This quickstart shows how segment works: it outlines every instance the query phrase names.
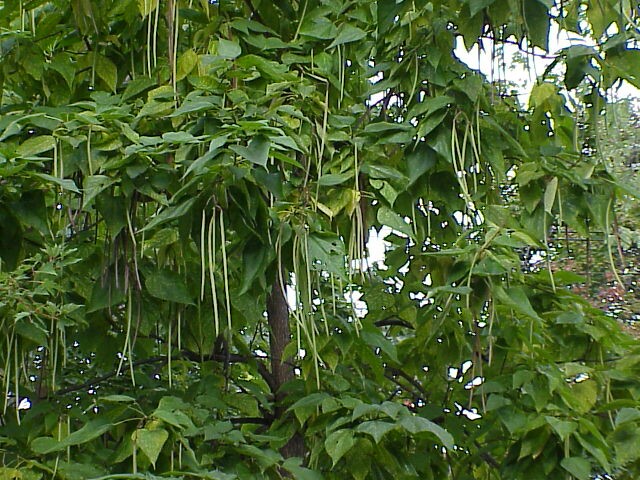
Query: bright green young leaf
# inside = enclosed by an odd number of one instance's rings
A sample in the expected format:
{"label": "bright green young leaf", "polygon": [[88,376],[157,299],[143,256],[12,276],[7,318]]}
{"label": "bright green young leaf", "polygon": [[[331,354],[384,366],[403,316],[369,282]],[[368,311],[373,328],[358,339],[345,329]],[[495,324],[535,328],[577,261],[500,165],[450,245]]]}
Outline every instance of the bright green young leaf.
{"label": "bright green young leaf", "polygon": [[132,439],[135,445],[141,449],[155,468],[156,462],[161,451],[169,436],[168,432],[163,428],[151,429],[143,428],[135,430],[132,434]]}
{"label": "bright green young leaf", "polygon": [[191,48],[182,53],[178,59],[177,66],[176,77],[176,81],[179,81],[183,79],[192,72],[198,63],[198,56]]}

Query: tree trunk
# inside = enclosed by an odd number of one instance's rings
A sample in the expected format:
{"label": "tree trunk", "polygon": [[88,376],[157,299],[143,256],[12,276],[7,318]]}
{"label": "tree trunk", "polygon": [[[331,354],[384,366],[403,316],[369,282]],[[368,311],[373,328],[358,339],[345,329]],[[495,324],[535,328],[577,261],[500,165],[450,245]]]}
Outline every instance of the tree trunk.
{"label": "tree trunk", "polygon": [[[280,278],[276,276],[272,288],[271,293],[267,301],[267,312],[270,331],[270,343],[271,373],[273,378],[275,405],[275,419],[283,418],[284,410],[281,404],[284,395],[280,390],[283,385],[294,378],[293,367],[283,361],[283,353],[285,348],[291,340],[287,300],[282,289]],[[305,458],[305,449],[303,437],[297,432],[281,450],[281,454],[286,458],[293,457]]]}

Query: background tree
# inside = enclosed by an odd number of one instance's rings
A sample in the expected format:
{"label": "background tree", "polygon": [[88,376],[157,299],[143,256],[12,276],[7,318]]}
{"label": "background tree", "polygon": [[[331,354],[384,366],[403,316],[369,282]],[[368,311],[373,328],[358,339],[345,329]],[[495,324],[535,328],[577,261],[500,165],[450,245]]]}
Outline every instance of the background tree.
{"label": "background tree", "polygon": [[[352,478],[465,478],[636,477],[639,457],[638,347],[613,321],[568,288],[582,279],[564,271],[523,272],[520,259],[522,248],[548,250],[550,226],[561,222],[578,231],[596,227],[610,235],[617,192],[629,190],[598,157],[583,154],[582,131],[557,84],[542,78],[533,91],[527,112],[451,54],[459,35],[470,45],[482,36],[537,52],[548,50],[550,22],[593,39],[595,46],[574,45],[560,52],[568,90],[588,81],[586,121],[595,125],[604,101],[603,91],[623,79],[638,86],[637,11],[627,2],[473,0],[399,2],[388,0],[270,2],[150,0],[0,2],[2,107],[0,126],[1,358],[5,398],[1,443],[6,478]],[[384,263],[375,264],[367,257],[366,239],[384,226],[391,228]]]}

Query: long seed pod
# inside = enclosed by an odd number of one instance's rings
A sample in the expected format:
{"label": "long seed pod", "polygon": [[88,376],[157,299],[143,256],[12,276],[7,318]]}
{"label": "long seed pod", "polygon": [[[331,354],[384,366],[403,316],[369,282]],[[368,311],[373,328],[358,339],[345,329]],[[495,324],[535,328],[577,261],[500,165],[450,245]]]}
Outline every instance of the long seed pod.
{"label": "long seed pod", "polygon": [[219,333],[219,315],[215,274],[215,263],[216,259],[215,255],[216,243],[216,234],[215,211],[215,207],[209,223],[208,236],[208,242],[209,278],[212,297],[214,324],[214,330],[216,337]]}
{"label": "long seed pod", "polygon": [[224,218],[224,211],[221,209],[219,218],[220,226],[221,246],[224,282],[225,304],[227,312],[227,319],[228,335],[231,335],[232,319],[229,284],[228,269],[226,246],[226,240]]}
{"label": "long seed pod", "polygon": [[201,259],[200,257],[201,265],[201,280],[200,297],[200,301],[204,300],[206,281],[206,217],[205,210],[203,209],[201,218],[200,251]]}

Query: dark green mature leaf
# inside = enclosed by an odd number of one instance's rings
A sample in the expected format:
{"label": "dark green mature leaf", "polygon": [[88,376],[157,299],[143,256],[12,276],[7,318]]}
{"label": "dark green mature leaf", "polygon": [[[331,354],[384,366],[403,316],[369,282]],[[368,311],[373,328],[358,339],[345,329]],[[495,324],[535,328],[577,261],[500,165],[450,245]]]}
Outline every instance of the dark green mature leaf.
{"label": "dark green mature leaf", "polygon": [[295,479],[304,480],[321,480],[324,478],[319,472],[300,466],[301,459],[293,458],[287,458],[281,467],[293,474]]}
{"label": "dark green mature leaf", "polygon": [[496,298],[498,299],[504,304],[512,308],[518,312],[536,320],[542,320],[535,310],[533,308],[524,290],[520,287],[510,287],[512,288],[504,289],[500,288],[496,289]]}
{"label": "dark green mature leaf", "polygon": [[177,219],[188,213],[191,209],[197,198],[190,198],[177,205],[168,207],[160,212],[157,216],[153,217],[151,220],[142,230],[147,230],[161,225],[169,221]]}
{"label": "dark green mature leaf", "polygon": [[39,136],[30,138],[24,141],[18,148],[16,152],[17,156],[21,158],[28,158],[46,152],[55,148],[56,144],[55,138],[50,135],[41,135]]}
{"label": "dark green mature leaf", "polygon": [[239,44],[233,41],[228,40],[224,39],[220,39],[218,43],[218,55],[224,58],[228,59],[232,59],[236,58],[242,54],[242,50]]}
{"label": "dark green mature leaf", "polygon": [[640,420],[640,410],[636,408],[621,408],[617,415],[615,419],[615,423],[616,427],[627,422],[632,422]]}
{"label": "dark green mature leaf", "polygon": [[367,434],[373,437],[377,445],[387,433],[398,427],[393,423],[384,421],[374,420],[364,422],[358,425],[355,432],[363,433]]}
{"label": "dark green mature leaf", "polygon": [[585,459],[577,457],[568,457],[561,460],[561,466],[578,480],[588,480],[591,476],[591,469],[590,462]]}
{"label": "dark green mature leaf", "polygon": [[50,68],[59,73],[63,77],[69,88],[72,88],[75,79],[76,69],[73,61],[71,55],[65,53],[61,53],[56,55],[53,59],[50,64]]}
{"label": "dark green mature leaf", "polygon": [[550,28],[550,16],[547,7],[543,4],[541,0],[531,0],[524,3],[524,16],[527,34],[532,44],[548,51],[549,34]]}
{"label": "dark green mature leaf", "polygon": [[491,5],[496,1],[494,0],[470,0],[469,3],[470,13],[472,17],[482,10]]}
{"label": "dark green mature leaf", "polygon": [[289,410],[294,412],[300,423],[303,424],[312,414],[316,412],[317,407],[326,399],[330,396],[324,392],[317,392],[306,396],[295,402],[289,409]]}
{"label": "dark green mature leaf", "polygon": [[157,83],[152,79],[146,76],[139,76],[127,83],[124,93],[122,95],[122,103],[157,85]]}
{"label": "dark green mature leaf", "polygon": [[394,230],[413,238],[413,232],[411,226],[407,223],[406,223],[402,217],[387,207],[383,207],[378,208],[377,218],[378,222],[382,225],[386,225],[390,227]]}
{"label": "dark green mature leaf", "polygon": [[231,145],[229,148],[246,159],[255,164],[266,167],[271,143],[267,137],[263,135],[256,135],[250,140],[248,147],[237,145]]}
{"label": "dark green mature leaf", "polygon": [[97,195],[115,183],[115,179],[104,175],[93,175],[85,178],[83,188],[84,193],[83,198],[83,209],[86,209],[91,203]]}
{"label": "dark green mature leaf", "polygon": [[98,54],[94,54],[95,56],[95,67],[98,77],[102,79],[111,91],[115,92],[118,84],[118,74],[116,65],[108,58]]}
{"label": "dark green mature leaf", "polygon": [[41,173],[36,173],[35,176],[39,177],[47,181],[58,185],[64,189],[76,193],[81,193],[73,180],[64,178],[54,177],[50,175]]}
{"label": "dark green mature leaf", "polygon": [[314,262],[320,262],[320,268],[339,276],[343,275],[345,264],[345,253],[344,244],[340,238],[336,235],[326,233],[324,234],[313,234],[308,237],[308,247],[310,259]]}
{"label": "dark green mature leaf", "polygon": [[385,353],[391,361],[398,365],[399,361],[396,346],[392,342],[379,332],[375,330],[366,330],[361,333],[362,338],[374,349],[378,349]]}
{"label": "dark green mature leaf", "polygon": [[95,439],[110,429],[112,425],[106,418],[99,418],[88,422],[78,430],[71,433],[71,434],[59,441],[51,437],[39,437],[34,439],[31,443],[31,449],[35,452],[41,454],[63,451],[68,447],[83,444]]}
{"label": "dark green mature leaf", "polygon": [[331,458],[334,466],[338,463],[341,458],[354,447],[356,441],[352,430],[348,429],[341,429],[333,432],[327,437],[324,443],[327,452]]}
{"label": "dark green mature leaf", "polygon": [[358,27],[354,26],[349,23],[344,23],[338,30],[337,36],[335,38],[328,48],[330,48],[348,43],[354,42],[360,40],[366,36],[366,32]]}
{"label": "dark green mature leaf", "polygon": [[148,292],[153,296],[159,299],[177,303],[188,304],[192,304],[192,298],[182,277],[178,274],[169,270],[163,269],[153,273],[146,279],[145,284]]}
{"label": "dark green mature leaf", "polygon": [[348,173],[336,174],[324,174],[318,179],[318,184],[322,186],[330,186],[339,185],[353,178],[353,172],[346,172]]}
{"label": "dark green mature leaf", "polygon": [[5,264],[6,270],[12,270],[17,266],[22,248],[23,232],[20,222],[8,208],[0,203],[0,227],[2,230],[2,235],[0,235],[0,258]]}
{"label": "dark green mature leaf", "polygon": [[440,426],[420,416],[408,414],[403,416],[398,423],[412,434],[427,432],[434,434],[442,443],[447,449],[452,449],[454,445],[454,440],[452,435]]}

